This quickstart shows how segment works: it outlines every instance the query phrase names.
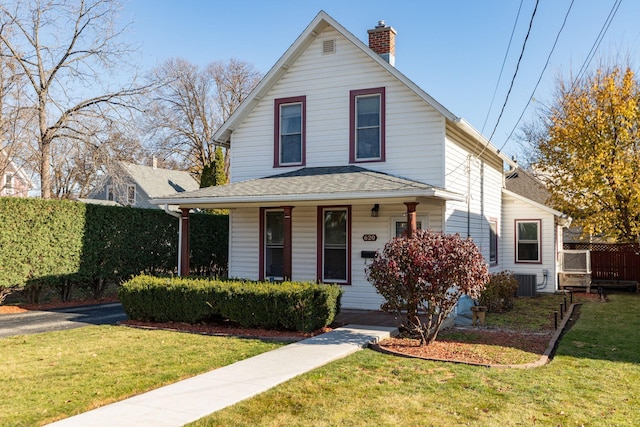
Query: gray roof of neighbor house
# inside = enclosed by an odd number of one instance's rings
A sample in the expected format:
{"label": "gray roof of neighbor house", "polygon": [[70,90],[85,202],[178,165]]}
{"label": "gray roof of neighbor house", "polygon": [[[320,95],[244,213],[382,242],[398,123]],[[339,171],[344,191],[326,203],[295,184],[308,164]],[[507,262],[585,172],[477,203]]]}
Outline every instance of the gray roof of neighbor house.
{"label": "gray roof of neighbor house", "polygon": [[549,202],[550,197],[550,193],[544,184],[529,172],[519,167],[514,170],[507,171],[505,174],[505,186],[507,190],[529,199],[545,206],[552,207]]}
{"label": "gray roof of neighbor house", "polygon": [[197,190],[199,186],[198,182],[193,178],[189,172],[168,169],[156,168],[149,166],[139,165],[123,162],[118,163],[143,192],[144,191],[150,198],[165,196],[172,194]]}
{"label": "gray roof of neighbor house", "polygon": [[308,167],[277,175],[233,183],[222,186],[209,187],[186,193],[177,194],[152,200],[155,204],[178,204],[182,206],[212,204],[221,206],[254,203],[333,200],[378,199],[410,197],[433,197],[450,200],[463,200],[463,196],[455,193],[423,183],[355,166],[336,166],[334,167]]}

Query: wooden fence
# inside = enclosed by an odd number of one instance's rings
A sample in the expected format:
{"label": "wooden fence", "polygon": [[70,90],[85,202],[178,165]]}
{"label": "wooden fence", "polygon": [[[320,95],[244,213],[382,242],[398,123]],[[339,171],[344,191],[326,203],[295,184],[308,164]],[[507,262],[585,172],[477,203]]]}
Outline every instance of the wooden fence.
{"label": "wooden fence", "polygon": [[640,282],[640,244],[611,244],[589,243],[569,243],[564,245],[564,249],[574,249],[589,250],[591,259],[592,281],[635,281]]}

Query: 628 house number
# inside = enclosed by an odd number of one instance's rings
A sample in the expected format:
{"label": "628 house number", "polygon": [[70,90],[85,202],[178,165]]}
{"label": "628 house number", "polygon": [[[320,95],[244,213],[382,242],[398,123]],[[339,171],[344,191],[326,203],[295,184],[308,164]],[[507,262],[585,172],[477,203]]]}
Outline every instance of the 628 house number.
{"label": "628 house number", "polygon": [[377,239],[377,235],[375,234],[366,234],[362,236],[363,241],[376,241]]}

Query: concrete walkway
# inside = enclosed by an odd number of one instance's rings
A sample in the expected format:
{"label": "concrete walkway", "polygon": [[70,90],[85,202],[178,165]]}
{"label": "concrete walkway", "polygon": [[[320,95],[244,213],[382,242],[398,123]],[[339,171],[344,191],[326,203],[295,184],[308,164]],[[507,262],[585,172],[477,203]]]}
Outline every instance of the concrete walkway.
{"label": "concrete walkway", "polygon": [[231,365],[109,405],[50,424],[51,426],[78,427],[93,426],[177,427],[199,419],[214,412],[263,392],[294,377],[346,356],[366,347],[371,342],[376,342],[395,333],[397,328],[355,325],[348,325],[324,334],[303,340],[257,356],[237,362]]}

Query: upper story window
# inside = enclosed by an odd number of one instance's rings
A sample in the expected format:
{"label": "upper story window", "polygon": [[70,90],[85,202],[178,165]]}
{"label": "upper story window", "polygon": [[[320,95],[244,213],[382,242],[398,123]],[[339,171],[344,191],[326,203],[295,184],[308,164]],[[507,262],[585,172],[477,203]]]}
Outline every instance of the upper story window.
{"label": "upper story window", "polygon": [[274,167],[289,166],[300,166],[305,164],[305,146],[306,96],[277,99],[275,100],[274,123]]}
{"label": "upper story window", "polygon": [[373,162],[385,160],[385,87],[360,90],[354,90],[350,92],[350,162]]}
{"label": "upper story window", "polygon": [[541,247],[540,243],[541,239],[541,220],[516,220],[516,262],[531,263],[537,263],[541,262]]}
{"label": "upper story window", "polygon": [[134,206],[136,203],[136,185],[132,184],[131,184],[127,186],[127,204],[130,206]]}

